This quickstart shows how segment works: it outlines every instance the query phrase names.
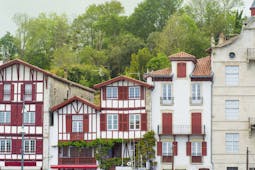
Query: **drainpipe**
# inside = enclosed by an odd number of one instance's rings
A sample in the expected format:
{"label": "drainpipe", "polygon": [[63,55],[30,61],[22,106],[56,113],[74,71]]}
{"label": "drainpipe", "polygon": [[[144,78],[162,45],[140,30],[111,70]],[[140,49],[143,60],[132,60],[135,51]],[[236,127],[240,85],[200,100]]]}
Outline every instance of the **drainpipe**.
{"label": "drainpipe", "polygon": [[212,156],[212,137],[213,127],[212,129],[213,125],[213,118],[212,120],[213,116],[213,86],[214,82],[213,75],[214,75],[212,72],[212,76],[211,89],[211,133],[210,137],[211,147],[210,145],[211,153],[211,162],[212,170],[214,170],[214,164]]}

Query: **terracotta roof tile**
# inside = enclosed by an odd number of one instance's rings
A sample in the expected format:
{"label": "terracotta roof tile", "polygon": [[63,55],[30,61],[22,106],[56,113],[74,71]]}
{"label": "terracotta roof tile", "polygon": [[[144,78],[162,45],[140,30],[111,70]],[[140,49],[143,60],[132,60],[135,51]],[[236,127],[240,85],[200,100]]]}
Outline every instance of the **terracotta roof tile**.
{"label": "terracotta roof tile", "polygon": [[197,60],[197,64],[196,64],[194,69],[192,73],[192,76],[211,76],[212,72],[211,71],[211,58],[210,56],[206,56],[208,57],[201,58]]}
{"label": "terracotta roof tile", "polygon": [[172,61],[193,61],[195,63],[197,62],[196,57],[188,53],[184,52],[178,52],[180,53],[173,54],[169,56],[169,59]]}

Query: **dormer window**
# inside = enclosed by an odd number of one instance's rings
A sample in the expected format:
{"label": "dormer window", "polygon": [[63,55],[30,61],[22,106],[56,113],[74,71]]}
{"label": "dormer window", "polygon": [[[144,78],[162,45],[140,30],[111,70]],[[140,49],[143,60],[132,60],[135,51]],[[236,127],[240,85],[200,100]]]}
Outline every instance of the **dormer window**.
{"label": "dormer window", "polygon": [[177,63],[177,77],[180,78],[185,78],[186,76],[186,63]]}

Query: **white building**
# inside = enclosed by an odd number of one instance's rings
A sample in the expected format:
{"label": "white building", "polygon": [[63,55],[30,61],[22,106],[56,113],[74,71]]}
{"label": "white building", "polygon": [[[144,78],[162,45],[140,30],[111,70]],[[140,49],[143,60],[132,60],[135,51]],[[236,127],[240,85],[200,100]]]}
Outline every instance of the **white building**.
{"label": "white building", "polygon": [[169,56],[172,68],[168,68],[151,72],[145,75],[148,84],[150,84],[154,86],[151,96],[152,104],[152,119],[151,124],[152,128],[157,134],[156,139],[157,137],[157,170],[172,169],[172,165],[175,169],[196,170],[208,170],[212,168],[211,163],[211,95],[212,77],[210,56],[198,60],[193,56],[184,52],[182,52]]}
{"label": "white building", "polygon": [[221,40],[221,43],[214,47],[212,47],[212,67],[214,74],[213,95],[212,108],[213,106],[212,119],[213,132],[212,135],[213,152],[212,157],[215,170],[242,170],[247,169],[251,170],[255,169],[255,135],[254,131],[255,123],[255,55],[255,1],[251,8],[251,13],[252,15],[244,25],[241,34],[228,40]]}

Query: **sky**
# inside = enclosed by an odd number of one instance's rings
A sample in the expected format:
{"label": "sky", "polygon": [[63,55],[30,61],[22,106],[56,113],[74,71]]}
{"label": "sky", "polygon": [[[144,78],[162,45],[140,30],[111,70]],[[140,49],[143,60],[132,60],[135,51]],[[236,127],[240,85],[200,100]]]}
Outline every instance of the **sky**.
{"label": "sky", "polygon": [[[0,0],[0,38],[8,31],[15,35],[16,26],[12,19],[15,14],[20,13],[25,13],[31,17],[37,17],[39,13],[52,13],[54,12],[60,15],[65,13],[68,17],[70,21],[76,17],[80,14],[84,13],[87,7],[92,4],[101,4],[105,2],[111,0]],[[144,0],[117,0],[121,2],[125,9],[125,14],[128,15],[132,13],[134,9],[139,3]],[[244,0],[244,5],[245,16],[249,16],[250,14],[249,8],[254,0]]]}

